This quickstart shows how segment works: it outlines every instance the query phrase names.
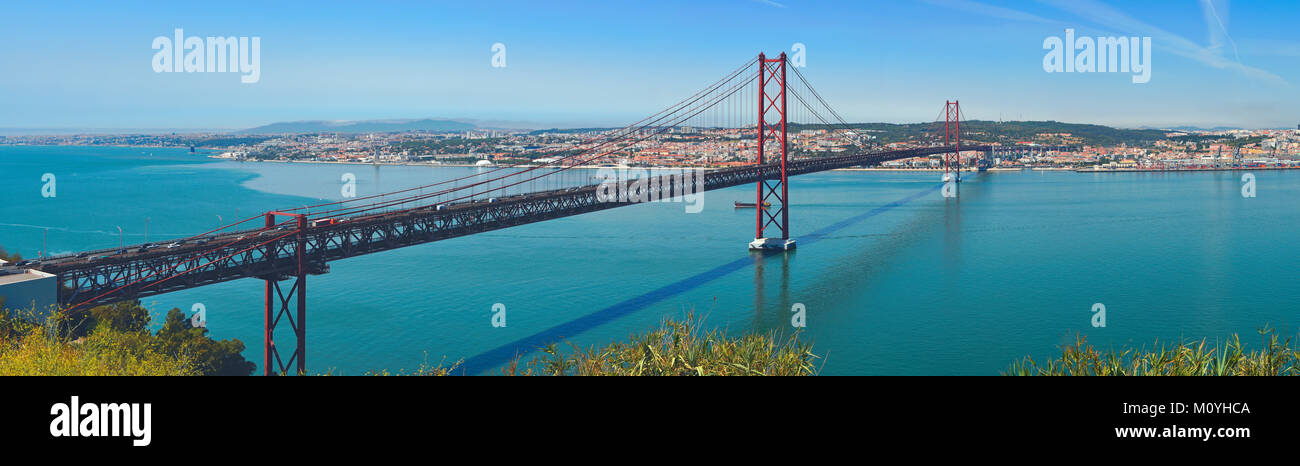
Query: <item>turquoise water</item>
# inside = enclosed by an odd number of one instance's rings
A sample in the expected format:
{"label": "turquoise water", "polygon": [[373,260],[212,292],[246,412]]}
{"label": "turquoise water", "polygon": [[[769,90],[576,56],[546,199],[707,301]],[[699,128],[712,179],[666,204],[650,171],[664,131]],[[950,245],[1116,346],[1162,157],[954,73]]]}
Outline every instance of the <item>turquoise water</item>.
{"label": "turquoise water", "polygon": [[[733,332],[790,330],[791,305],[805,305],[808,326],[800,336],[825,357],[823,374],[995,374],[1026,354],[1041,358],[1078,332],[1103,345],[1144,344],[1183,337],[1221,337],[1237,331],[1252,343],[1255,329],[1267,323],[1295,331],[1298,251],[1293,245],[1300,222],[1300,172],[1258,171],[1256,198],[1242,198],[1240,173],[1083,174],[1047,172],[987,173],[966,180],[957,200],[942,198],[933,173],[830,172],[791,179],[793,236],[802,240],[800,250],[784,256],[751,256],[744,247],[752,236],[754,211],[734,211],[732,201],[752,199],[753,186],[706,193],[703,213],[687,214],[682,204],[638,205],[335,262],[329,274],[309,278],[308,364],[310,370],[355,374],[374,369],[412,369],[425,362],[468,360],[474,368],[491,367],[505,354],[528,350],[539,340],[566,338],[581,346],[607,343],[653,327],[662,318],[694,310],[712,325]],[[342,173],[354,173],[361,197],[470,173],[472,168],[216,162],[181,150],[125,148],[1,147],[0,245],[31,257],[41,248],[43,231],[51,254],[117,245],[121,226],[127,243],[143,242],[146,216],[151,241],[194,234],[235,218],[337,198]],[[243,339],[248,359],[261,362],[261,281],[245,280],[143,299],[156,316],[203,302],[214,337]],[[496,329],[489,324],[494,303],[505,304],[508,326]],[[57,176],[57,197],[41,198],[43,173]],[[1094,302],[1107,307],[1106,328],[1090,326]],[[591,173],[576,173],[564,183],[579,183]],[[292,335],[281,331],[278,341],[291,345]]]}

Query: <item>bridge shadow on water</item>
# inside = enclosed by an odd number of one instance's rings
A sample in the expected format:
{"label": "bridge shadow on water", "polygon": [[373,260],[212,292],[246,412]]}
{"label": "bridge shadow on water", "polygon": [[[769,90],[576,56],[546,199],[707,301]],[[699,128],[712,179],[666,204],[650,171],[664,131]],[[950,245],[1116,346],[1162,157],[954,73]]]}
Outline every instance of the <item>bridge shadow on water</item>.
{"label": "bridge shadow on water", "polygon": [[[519,356],[530,353],[543,346],[573,336],[722,278],[751,266],[755,267],[755,321],[763,328],[764,286],[765,262],[776,259],[772,255],[781,255],[781,287],[778,299],[782,310],[791,307],[789,292],[789,266],[794,253],[751,253],[732,261],[574,319],[502,345],[466,359],[462,366],[465,374],[479,374],[505,364]],[[936,184],[910,195],[832,224],[797,238],[801,249],[814,245],[838,231],[942,190],[942,184]],[[960,223],[957,199],[947,199],[945,203],[946,230],[945,241],[947,256],[951,258],[960,250]],[[775,317],[781,321],[788,316],[778,312]]]}
{"label": "bridge shadow on water", "polygon": [[[811,268],[816,276],[802,277],[800,289],[802,296],[797,299],[790,299],[790,270],[798,254],[781,255],[779,264],[776,257],[754,255],[754,308],[752,326],[757,332],[770,330],[784,332],[790,329],[791,306],[796,302],[804,304],[806,310],[818,309],[819,319],[854,318],[850,316],[833,316],[825,314],[825,310],[845,310],[844,303],[863,298],[864,294],[875,295],[865,289],[879,284],[875,278],[911,257],[920,243],[927,240],[936,228],[942,228],[940,245],[945,269],[942,283],[946,286],[953,285],[957,275],[950,273],[961,267],[961,244],[963,240],[960,197],[942,200],[943,204],[924,208],[886,231],[873,232],[867,235],[822,236],[818,239],[847,239],[857,241],[870,238],[876,239],[864,247],[851,246],[846,253],[836,253],[834,262],[818,264]],[[890,312],[894,309],[887,302],[876,302],[874,298],[867,298],[873,301],[854,311],[873,312]],[[768,304],[772,295],[766,283],[775,277],[774,266],[781,269],[776,303]],[[963,195],[977,199],[988,192],[985,183],[964,191]],[[920,288],[930,288],[931,284],[917,283]]]}

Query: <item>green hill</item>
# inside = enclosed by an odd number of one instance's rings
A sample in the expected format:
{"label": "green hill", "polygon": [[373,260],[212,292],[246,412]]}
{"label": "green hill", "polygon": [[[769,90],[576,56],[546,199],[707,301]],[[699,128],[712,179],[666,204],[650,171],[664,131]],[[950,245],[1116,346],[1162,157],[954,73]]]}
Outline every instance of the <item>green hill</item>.
{"label": "green hill", "polygon": [[471,130],[477,128],[473,124],[452,120],[427,119],[417,120],[379,120],[357,121],[312,121],[280,122],[248,129],[236,132],[242,134],[274,134],[297,133],[360,133],[383,132],[413,132],[417,131],[434,132],[453,132]]}
{"label": "green hill", "polygon": [[[1024,121],[1002,122],[973,120],[962,122],[962,135],[972,141],[1008,144],[1020,142],[1033,142],[1047,144],[1060,144],[1077,143],[1096,146],[1110,146],[1122,144],[1133,146],[1144,146],[1165,138],[1166,131],[1149,129],[1121,129],[1099,125],[1067,123],[1052,121]],[[882,143],[889,143],[922,140],[938,129],[935,123],[915,123],[903,124],[881,123],[851,123],[850,127],[861,129],[874,136]],[[813,125],[791,124],[790,130],[825,129],[827,125]]]}

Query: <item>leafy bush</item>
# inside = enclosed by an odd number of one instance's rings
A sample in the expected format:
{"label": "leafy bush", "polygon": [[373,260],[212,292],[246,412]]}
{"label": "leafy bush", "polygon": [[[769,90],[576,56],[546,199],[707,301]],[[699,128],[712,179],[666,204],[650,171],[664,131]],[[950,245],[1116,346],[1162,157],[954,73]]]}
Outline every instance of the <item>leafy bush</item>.
{"label": "leafy bush", "polygon": [[84,336],[72,338],[63,322],[56,316],[39,322],[23,321],[8,313],[3,318],[3,332],[0,336],[0,375],[196,375],[191,362],[164,354],[148,343],[146,334],[115,331],[106,326],[97,328]]}
{"label": "leafy bush", "polygon": [[169,311],[161,329],[156,334],[149,332],[150,314],[138,301],[126,301],[92,308],[86,312],[70,316],[60,312],[51,312],[46,319],[34,319],[34,311],[5,311],[0,314],[0,375],[251,375],[256,366],[241,356],[244,346],[239,340],[214,340],[208,337],[206,328],[194,327],[178,308]]}

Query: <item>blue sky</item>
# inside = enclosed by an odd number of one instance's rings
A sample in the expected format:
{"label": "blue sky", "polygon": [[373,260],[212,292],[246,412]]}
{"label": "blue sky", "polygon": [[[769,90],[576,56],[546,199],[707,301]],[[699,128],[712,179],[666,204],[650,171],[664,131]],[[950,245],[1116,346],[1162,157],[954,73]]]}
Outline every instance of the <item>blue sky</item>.
{"label": "blue sky", "polygon": [[[648,115],[707,85],[760,51],[776,54],[798,42],[807,45],[805,74],[848,121],[932,121],[946,99],[960,99],[967,119],[1054,120],[1128,126],[1194,126],[1295,127],[1300,121],[1300,6],[1292,0],[1233,2],[1221,0],[1142,1],[1056,0],[1004,2],[989,0],[858,1],[744,0],[623,2],[535,1],[373,2],[88,2],[84,3],[10,2],[1,18],[0,128],[244,128],[278,121],[434,117],[516,121],[548,126],[622,125]],[[1042,42],[1049,36],[1063,36],[1067,27],[1084,36],[1152,36],[1152,81],[1133,85],[1128,74],[1044,72]],[[260,36],[261,79],[245,85],[232,73],[154,73],[152,39],[171,35],[175,27],[197,36]],[[505,43],[507,67],[493,69],[491,46]]]}

